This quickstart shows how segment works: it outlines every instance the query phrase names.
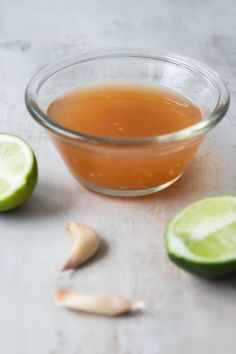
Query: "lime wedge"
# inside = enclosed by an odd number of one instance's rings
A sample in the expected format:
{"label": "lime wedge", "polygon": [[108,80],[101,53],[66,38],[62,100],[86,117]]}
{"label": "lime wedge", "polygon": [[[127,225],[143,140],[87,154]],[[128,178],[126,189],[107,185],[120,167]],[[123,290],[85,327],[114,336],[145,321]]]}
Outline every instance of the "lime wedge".
{"label": "lime wedge", "polygon": [[236,196],[220,196],[201,200],[189,206],[176,215],[168,224],[166,228],[165,239],[165,244],[167,252],[171,260],[181,267],[188,271],[202,276],[211,277],[218,277],[236,273]]}
{"label": "lime wedge", "polygon": [[18,137],[12,135],[0,133],[0,211],[4,211],[12,209],[24,203],[31,195],[37,183],[37,164],[35,156],[28,144]]}

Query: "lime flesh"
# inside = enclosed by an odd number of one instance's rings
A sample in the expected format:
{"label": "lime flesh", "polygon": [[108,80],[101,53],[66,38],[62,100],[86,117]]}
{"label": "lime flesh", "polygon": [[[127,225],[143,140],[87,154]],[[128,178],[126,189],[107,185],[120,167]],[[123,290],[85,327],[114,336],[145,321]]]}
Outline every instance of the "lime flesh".
{"label": "lime flesh", "polygon": [[35,156],[32,150],[28,144],[18,137],[12,135],[0,133],[0,212],[12,209],[27,201],[31,195],[37,183],[37,164]]}
{"label": "lime flesh", "polygon": [[199,275],[210,277],[218,277],[236,273],[236,196],[220,196],[201,200],[189,206],[176,215],[168,224],[166,228],[165,239],[165,246],[170,259],[178,265],[186,270]]}

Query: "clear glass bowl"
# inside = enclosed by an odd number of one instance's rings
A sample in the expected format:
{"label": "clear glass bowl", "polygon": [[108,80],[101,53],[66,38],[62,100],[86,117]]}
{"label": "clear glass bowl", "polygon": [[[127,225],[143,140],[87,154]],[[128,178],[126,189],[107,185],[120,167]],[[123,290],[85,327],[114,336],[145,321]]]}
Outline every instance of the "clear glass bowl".
{"label": "clear glass bowl", "polygon": [[[218,123],[224,117],[229,105],[229,92],[217,73],[206,66],[194,60],[176,55],[159,55],[152,51],[132,50],[109,50],[105,52],[84,54],[70,59],[63,60],[47,66],[37,73],[28,84],[25,95],[27,108],[34,119],[48,130],[54,143],[72,174],[86,187],[94,191],[114,196],[138,196],[156,192],[169,186],[173,183],[182,175],[203,139],[206,133]],[[114,138],[94,136],[69,129],[59,125],[47,116],[47,109],[50,103],[57,97],[70,90],[89,85],[122,82],[127,82],[137,84],[154,85],[178,92],[186,97],[199,107],[203,115],[203,119],[196,124],[174,133],[145,138]]]}

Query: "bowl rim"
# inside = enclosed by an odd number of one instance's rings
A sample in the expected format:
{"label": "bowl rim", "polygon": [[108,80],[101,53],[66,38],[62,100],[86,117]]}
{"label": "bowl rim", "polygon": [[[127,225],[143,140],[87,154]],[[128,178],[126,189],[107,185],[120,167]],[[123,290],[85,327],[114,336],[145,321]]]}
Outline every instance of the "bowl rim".
{"label": "bowl rim", "polygon": [[[64,59],[56,61],[42,68],[32,77],[27,86],[25,92],[25,101],[28,111],[35,120],[50,131],[60,136],[85,142],[109,145],[128,145],[132,146],[165,143],[193,138],[203,134],[215,126],[224,116],[229,108],[230,100],[230,94],[228,89],[218,74],[208,66],[194,59],[176,54],[168,53],[158,53],[154,50],[145,48],[139,49],[132,48],[132,49],[113,48],[98,51],[88,52]],[[122,57],[163,61],[183,67],[188,70],[201,75],[213,86],[218,90],[218,100],[210,115],[203,120],[191,126],[172,133],[148,137],[138,138],[121,138],[98,136],[77,131],[65,127],[53,121],[42,111],[37,102],[37,94],[43,84],[52,76],[58,72],[71,66],[98,59],[117,58]]]}

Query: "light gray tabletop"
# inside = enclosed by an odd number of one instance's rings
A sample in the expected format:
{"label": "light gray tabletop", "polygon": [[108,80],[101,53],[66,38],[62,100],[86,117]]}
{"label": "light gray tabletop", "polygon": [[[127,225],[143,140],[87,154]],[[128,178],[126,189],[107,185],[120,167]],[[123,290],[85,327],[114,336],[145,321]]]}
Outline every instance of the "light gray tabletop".
{"label": "light gray tabletop", "polygon": [[[0,7],[0,131],[19,134],[31,144],[37,156],[39,167],[39,183],[31,200],[22,208],[0,216],[0,353],[9,354],[230,354],[236,353],[236,283],[235,279],[216,281],[203,280],[185,273],[170,263],[164,251],[163,236],[165,221],[183,207],[199,198],[217,194],[236,193],[236,122],[235,118],[236,78],[236,10],[235,1],[197,0],[145,0],[114,1],[108,0],[71,0],[63,1],[1,0]],[[55,59],[89,49],[127,45],[153,47],[162,51],[174,52],[201,60],[211,66],[220,73],[228,85],[232,96],[231,107],[227,116],[214,131],[210,133],[201,149],[186,173],[173,187],[153,196],[136,199],[114,199],[100,196],[86,190],[75,181],[67,171],[44,131],[29,116],[24,105],[24,89],[31,76],[42,66]],[[74,289],[112,292],[128,297],[146,301],[148,307],[145,313],[131,317],[110,319],[72,313],[54,306],[54,292],[62,285]],[[64,227],[69,220],[79,221],[94,227],[107,241],[110,247],[98,260],[83,268],[71,276],[58,274],[57,269],[64,261],[70,249],[70,239]]]}

